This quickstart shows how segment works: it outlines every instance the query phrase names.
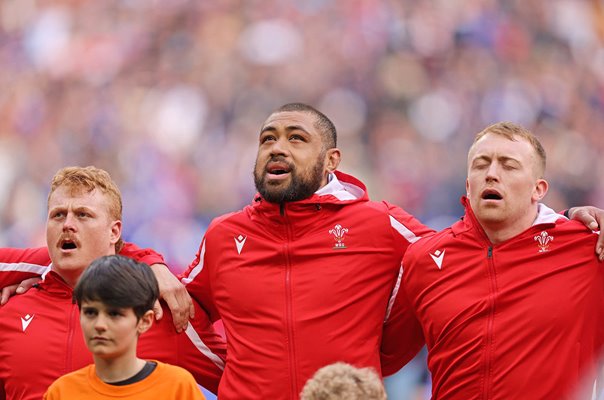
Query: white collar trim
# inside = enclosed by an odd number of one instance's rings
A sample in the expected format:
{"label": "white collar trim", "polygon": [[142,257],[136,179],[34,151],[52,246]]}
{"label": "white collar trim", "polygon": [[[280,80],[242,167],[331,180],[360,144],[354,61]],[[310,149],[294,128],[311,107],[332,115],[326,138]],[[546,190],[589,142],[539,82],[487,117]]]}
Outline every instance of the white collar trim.
{"label": "white collar trim", "polygon": [[537,216],[532,225],[533,226],[541,224],[554,223],[559,219],[566,219],[566,217],[562,215],[557,213],[553,210],[545,205],[539,202],[538,207],[538,212]]}
{"label": "white collar trim", "polygon": [[328,183],[314,193],[319,196],[331,195],[342,201],[349,200],[356,200],[362,198],[364,195],[364,190],[357,186],[346,182],[343,183],[339,181],[335,174],[330,173],[328,177]]}

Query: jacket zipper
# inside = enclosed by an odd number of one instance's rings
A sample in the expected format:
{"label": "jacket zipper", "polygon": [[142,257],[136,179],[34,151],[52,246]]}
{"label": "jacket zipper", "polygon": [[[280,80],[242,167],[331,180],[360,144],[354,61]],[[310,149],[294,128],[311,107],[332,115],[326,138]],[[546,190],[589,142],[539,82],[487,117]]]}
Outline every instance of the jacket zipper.
{"label": "jacket zipper", "polygon": [[76,323],[75,322],[79,315],[78,308],[74,300],[72,300],[71,304],[68,327],[66,360],[65,370],[64,373],[67,373],[73,371],[73,339],[75,327]]}
{"label": "jacket zipper", "polygon": [[497,286],[495,278],[495,268],[493,260],[493,247],[489,245],[487,253],[487,268],[490,286],[489,307],[485,345],[485,360],[483,376],[484,376],[483,395],[483,399],[486,400],[490,399],[491,377],[492,351],[493,332],[495,308],[495,299],[497,291]]}
{"label": "jacket zipper", "polygon": [[284,245],[284,249],[286,265],[285,266],[285,284],[286,306],[286,319],[288,347],[290,376],[291,380],[291,398],[298,398],[299,394],[297,387],[296,355],[295,351],[294,338],[292,294],[291,271],[290,251],[291,233],[291,228],[285,210],[284,204],[282,203],[281,213],[284,218],[284,221],[286,229],[286,241]]}

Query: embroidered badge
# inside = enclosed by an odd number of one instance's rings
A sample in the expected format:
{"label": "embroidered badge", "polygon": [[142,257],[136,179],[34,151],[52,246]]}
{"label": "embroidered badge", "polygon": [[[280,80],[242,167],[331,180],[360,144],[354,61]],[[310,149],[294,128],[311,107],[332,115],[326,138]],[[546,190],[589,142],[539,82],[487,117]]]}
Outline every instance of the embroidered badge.
{"label": "embroidered badge", "polygon": [[542,231],[539,235],[534,236],[534,240],[538,242],[539,251],[540,253],[547,252],[549,249],[549,245],[554,239],[554,237],[549,235],[546,231]]}
{"label": "embroidered badge", "polygon": [[343,228],[341,225],[337,224],[333,229],[329,230],[329,233],[333,235],[336,242],[333,248],[334,249],[345,249],[346,247],[344,243],[344,237],[348,230],[347,228]]}

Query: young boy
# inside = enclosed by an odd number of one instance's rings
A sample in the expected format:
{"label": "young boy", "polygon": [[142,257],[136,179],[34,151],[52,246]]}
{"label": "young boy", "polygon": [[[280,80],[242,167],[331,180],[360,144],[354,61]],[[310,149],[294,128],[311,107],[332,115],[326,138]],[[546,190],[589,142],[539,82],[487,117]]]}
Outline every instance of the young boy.
{"label": "young boy", "polygon": [[152,308],[158,296],[158,284],[150,268],[129,258],[117,255],[110,255],[95,260],[83,274],[74,289],[74,297],[80,310],[80,323],[86,344],[93,356],[94,364],[75,371],[59,378],[49,387],[44,397],[45,400],[71,399],[75,398],[96,400],[113,399],[148,399],[152,398],[171,399],[205,399],[191,374],[183,368],[156,361],[147,361],[137,357],[136,352],[138,337],[150,328],[154,318]]}

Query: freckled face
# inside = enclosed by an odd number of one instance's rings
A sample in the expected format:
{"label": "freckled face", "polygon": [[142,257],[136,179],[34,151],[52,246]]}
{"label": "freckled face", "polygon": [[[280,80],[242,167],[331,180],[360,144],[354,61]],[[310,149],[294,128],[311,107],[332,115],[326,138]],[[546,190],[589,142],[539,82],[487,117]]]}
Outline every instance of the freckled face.
{"label": "freckled face", "polygon": [[106,195],[96,189],[91,192],[79,191],[73,191],[65,187],[59,187],[50,196],[48,206],[47,229],[46,233],[47,244],[53,265],[53,269],[63,277],[68,283],[75,285],[79,276],[92,261],[99,257],[115,253],[115,243],[119,240],[121,233],[121,221],[111,219],[108,208],[109,201]]}

